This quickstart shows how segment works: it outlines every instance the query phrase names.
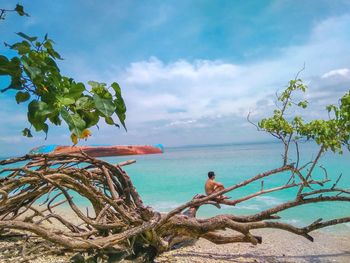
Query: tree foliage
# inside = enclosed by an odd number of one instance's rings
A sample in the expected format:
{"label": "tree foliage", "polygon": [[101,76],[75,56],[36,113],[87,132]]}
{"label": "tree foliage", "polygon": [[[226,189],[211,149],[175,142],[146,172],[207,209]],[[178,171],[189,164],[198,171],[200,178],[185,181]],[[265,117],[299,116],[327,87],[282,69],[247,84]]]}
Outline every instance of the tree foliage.
{"label": "tree foliage", "polygon": [[[109,86],[105,83],[89,81],[88,86],[81,82],[77,82],[72,78],[62,75],[57,62],[62,59],[61,55],[54,49],[54,41],[46,35],[43,39],[39,40],[38,37],[29,36],[24,33],[20,32],[16,34],[21,38],[21,41],[13,44],[4,44],[10,49],[18,53],[12,59],[0,54],[0,76],[9,76],[11,80],[9,85],[0,87],[2,93],[12,89],[17,91],[15,97],[17,104],[28,102],[28,108],[27,117],[31,127],[25,128],[22,132],[23,136],[32,137],[31,128],[32,126],[37,132],[42,131],[47,135],[49,128],[49,123],[56,125],[61,125],[62,121],[68,125],[73,143],[76,144],[79,138],[86,138],[92,133],[87,129],[98,124],[101,118],[108,124],[119,127],[115,120],[117,118],[122,125],[126,130],[125,119],[126,107],[121,93],[121,89],[118,83],[114,82]],[[20,15],[27,15],[24,11],[22,6],[17,5],[15,9],[10,11],[15,11]]]}
{"label": "tree foliage", "polygon": [[280,108],[275,110],[273,115],[270,117],[262,119],[258,124],[259,128],[269,133],[280,140],[286,145],[291,141],[297,142],[301,140],[313,140],[325,151],[329,149],[334,152],[343,153],[343,147],[347,147],[350,151],[349,137],[350,123],[350,91],[346,92],[343,97],[339,99],[339,105],[329,105],[327,108],[329,115],[329,119],[325,120],[316,120],[306,121],[301,116],[297,115],[291,118],[286,115],[286,111],[293,106],[294,106],[304,109],[308,107],[308,100],[299,100],[295,101],[293,98],[294,93],[298,91],[304,93],[308,87],[300,79],[296,79],[290,81],[288,86],[277,99],[280,104]]}
{"label": "tree foliage", "polygon": [[18,4],[17,4],[15,8],[11,10],[1,9],[0,10],[0,20],[4,20],[5,19],[6,13],[11,12],[15,12],[20,16],[29,16],[29,14],[24,11],[24,7],[22,5]]}

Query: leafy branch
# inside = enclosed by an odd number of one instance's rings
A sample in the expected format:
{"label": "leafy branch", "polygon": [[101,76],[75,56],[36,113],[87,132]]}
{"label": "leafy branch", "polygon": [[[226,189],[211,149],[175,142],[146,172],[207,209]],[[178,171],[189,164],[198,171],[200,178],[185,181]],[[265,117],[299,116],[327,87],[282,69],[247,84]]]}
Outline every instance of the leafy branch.
{"label": "leafy branch", "polygon": [[[115,82],[110,85],[93,81],[89,81],[87,86],[83,83],[77,82],[72,78],[62,75],[56,61],[63,60],[61,56],[54,48],[54,41],[46,35],[40,42],[37,37],[25,35],[27,34],[20,32],[16,34],[23,40],[14,44],[4,44],[10,49],[17,52],[17,56],[10,58],[0,54],[0,76],[9,76],[11,80],[9,85],[0,87],[2,93],[12,89],[17,91],[15,98],[18,103],[28,102],[28,110],[27,115],[30,126],[23,130],[22,134],[27,137],[32,137],[31,126],[38,132],[43,131],[47,135],[49,128],[49,123],[59,126],[64,121],[68,126],[71,133],[72,142],[75,144],[82,138],[87,139],[91,134],[89,128],[98,124],[100,119],[104,119],[107,124],[119,127],[116,121],[118,119],[125,129],[126,109],[119,84]],[[18,8],[20,14],[22,9]]]}
{"label": "leafy branch", "polygon": [[5,20],[6,13],[11,12],[15,12],[20,16],[29,16],[29,14],[24,11],[24,7],[21,5],[19,4],[18,3],[14,9],[0,9],[0,20]]}

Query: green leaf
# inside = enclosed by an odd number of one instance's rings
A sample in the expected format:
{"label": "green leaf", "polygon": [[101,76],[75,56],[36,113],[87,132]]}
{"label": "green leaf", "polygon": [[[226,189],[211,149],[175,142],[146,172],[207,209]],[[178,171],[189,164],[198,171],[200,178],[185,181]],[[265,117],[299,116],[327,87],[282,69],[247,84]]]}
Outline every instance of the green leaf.
{"label": "green leaf", "polygon": [[92,93],[97,95],[104,99],[112,99],[112,97],[111,93],[107,90],[106,85],[105,83],[101,83],[93,81],[89,81],[88,84],[92,87],[91,92]]}
{"label": "green leaf", "polygon": [[110,125],[113,125],[119,128],[120,126],[114,122],[113,118],[111,117],[105,117],[105,122]]}
{"label": "green leaf", "polygon": [[9,62],[10,64],[10,62],[7,57],[6,57],[2,55],[0,55],[0,75],[6,75],[7,73],[6,69],[8,64]]}
{"label": "green leaf", "polygon": [[88,109],[92,109],[92,108],[94,105],[94,103],[91,97],[85,96],[78,98],[76,102],[75,101],[76,109],[81,110],[86,109],[84,110]]}
{"label": "green leaf", "polygon": [[302,101],[298,103],[298,106],[304,108],[304,109],[307,108],[308,102],[306,101]]}
{"label": "green leaf", "polygon": [[83,118],[86,123],[86,128],[92,127],[93,126],[97,124],[99,120],[99,115],[97,111],[92,111],[94,112],[83,112],[82,114]]}
{"label": "green leaf", "polygon": [[105,122],[110,125],[114,125],[114,120],[110,117],[105,117]]}
{"label": "green leaf", "polygon": [[116,94],[117,99],[118,98],[121,98],[121,89],[118,83],[114,82],[111,84],[111,86],[114,90]]}
{"label": "green leaf", "polygon": [[52,121],[50,122],[58,126],[59,125],[61,125],[61,119],[59,118],[59,114],[57,113],[54,115],[49,116],[49,120]]}
{"label": "green leaf", "polygon": [[66,109],[62,108],[61,111],[61,115],[62,117],[68,125],[71,132],[80,137],[80,136],[82,132],[86,127],[86,123],[85,122],[78,113],[70,114]]}
{"label": "green leaf", "polygon": [[31,133],[30,129],[26,128],[22,130],[22,135],[26,137],[33,137]]}
{"label": "green leaf", "polygon": [[116,113],[119,119],[125,130],[127,130],[125,123],[126,116],[125,111],[126,113],[126,107],[123,99],[121,95],[121,89],[118,83],[115,82],[111,84],[111,85],[115,92],[115,96],[118,98],[114,100],[114,103],[116,107],[115,113]]}
{"label": "green leaf", "polygon": [[11,82],[11,84],[5,89],[1,90],[1,92],[3,92],[9,89],[21,90],[23,89],[21,79],[16,77],[12,77]]}
{"label": "green leaf", "polygon": [[23,92],[19,91],[18,93],[17,91],[16,98],[17,104],[22,103],[20,102],[24,102],[28,100],[29,100],[30,96],[31,95],[27,92]]}
{"label": "green leaf", "polygon": [[57,65],[55,61],[50,57],[46,57],[45,60],[46,65],[50,67],[49,70],[52,71],[56,71],[56,75],[57,74],[61,71],[60,70]]}
{"label": "green leaf", "polygon": [[28,106],[28,110],[33,113],[37,116],[39,117],[41,116],[45,116],[53,112],[48,108],[48,106],[45,102],[33,100]]}
{"label": "green leaf", "polygon": [[37,37],[31,37],[27,35],[22,32],[20,32],[16,33],[16,34],[25,39],[31,42],[38,40],[37,39]]}
{"label": "green leaf", "polygon": [[59,53],[52,49],[48,49],[47,51],[50,55],[51,57],[59,59],[63,59],[62,58]]}
{"label": "green leaf", "polygon": [[30,46],[29,42],[25,41],[20,42],[16,43],[10,47],[12,48],[10,49],[17,50],[20,55],[22,55],[28,53],[30,50]]}
{"label": "green leaf", "polygon": [[2,56],[0,56],[0,75],[8,75],[18,77],[20,77],[22,72],[20,66],[20,60],[16,57],[12,58],[10,62],[6,57]]}
{"label": "green leaf", "polygon": [[44,122],[45,122],[47,118],[52,112],[52,110],[50,110],[48,106],[45,102],[33,100],[29,103],[28,108],[28,119],[30,123],[34,126],[37,131],[44,130],[45,128]]}
{"label": "green leaf", "polygon": [[43,122],[35,122],[37,123],[33,123],[33,125],[34,127],[37,132],[42,131],[44,131],[46,135],[45,137],[45,141],[47,138],[48,128],[49,128],[47,124]]}
{"label": "green leaf", "polygon": [[111,83],[113,84],[111,85],[115,92],[115,94],[116,98],[118,99],[113,102],[117,105],[116,106],[117,108],[119,104],[119,107],[120,111],[124,111],[124,112],[126,111],[126,107],[123,99],[121,93],[121,89],[118,83],[114,82],[115,83]]}
{"label": "green leaf", "polygon": [[41,75],[41,70],[37,67],[33,66],[29,66],[27,62],[26,61],[22,59],[22,61],[21,61],[24,68],[28,74],[31,79],[33,79],[38,76]]}
{"label": "green leaf", "polygon": [[96,88],[100,86],[100,83],[99,83],[95,81],[88,81],[88,83],[92,88]]}
{"label": "green leaf", "polygon": [[83,83],[72,83],[72,85],[70,87],[69,92],[69,96],[73,98],[77,98],[81,97],[82,93],[85,91],[85,87]]}
{"label": "green leaf", "polygon": [[95,104],[96,108],[105,116],[107,117],[112,115],[115,109],[115,106],[112,100],[106,99],[101,98],[101,97],[96,94],[93,97]]}
{"label": "green leaf", "polygon": [[48,40],[47,41],[46,40],[44,44],[43,44],[46,49],[49,50],[53,49],[52,42],[53,41]]}
{"label": "green leaf", "polygon": [[49,128],[47,124],[45,123],[37,123],[34,125],[33,123],[33,125],[38,133],[39,130],[40,131],[44,131],[46,135],[45,137],[45,141],[47,138],[48,130]]}
{"label": "green leaf", "polygon": [[18,4],[17,4],[14,10],[19,14],[17,15],[24,16],[29,16],[29,14],[27,14],[24,10],[23,6]]}
{"label": "green leaf", "polygon": [[75,99],[68,97],[64,97],[59,99],[61,103],[65,106],[67,106],[71,105],[75,103]]}
{"label": "green leaf", "polygon": [[116,113],[119,119],[119,120],[124,128],[126,130],[127,130],[125,122],[126,116],[125,111],[120,111],[116,110]]}
{"label": "green leaf", "polygon": [[121,97],[118,99],[114,100],[114,103],[116,107],[115,113],[116,113],[121,123],[125,130],[127,130],[125,122],[126,116],[126,107],[123,99]]}
{"label": "green leaf", "polygon": [[32,124],[37,132],[41,131],[42,129],[43,131],[44,123],[45,122],[41,122],[38,121],[34,122]]}

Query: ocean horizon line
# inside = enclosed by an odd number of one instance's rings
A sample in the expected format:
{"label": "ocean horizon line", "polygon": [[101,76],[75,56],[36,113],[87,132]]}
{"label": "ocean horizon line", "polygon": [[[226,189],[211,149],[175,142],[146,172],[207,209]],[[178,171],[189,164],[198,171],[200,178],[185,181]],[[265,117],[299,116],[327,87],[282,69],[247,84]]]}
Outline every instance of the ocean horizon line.
{"label": "ocean horizon line", "polygon": [[167,146],[163,144],[163,146],[167,149],[188,148],[193,148],[212,147],[219,147],[232,146],[251,145],[271,144],[280,144],[280,141],[274,140],[267,140],[265,141],[254,141],[236,142],[218,143],[198,144],[189,144],[174,146]]}

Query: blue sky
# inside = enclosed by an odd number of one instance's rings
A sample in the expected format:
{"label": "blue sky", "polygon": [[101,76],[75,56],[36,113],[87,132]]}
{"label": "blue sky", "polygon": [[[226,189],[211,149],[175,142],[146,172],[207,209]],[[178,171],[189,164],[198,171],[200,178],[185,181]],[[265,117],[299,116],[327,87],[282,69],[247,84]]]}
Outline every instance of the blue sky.
{"label": "blue sky", "polygon": [[[257,141],[269,139],[261,133],[257,133],[244,119],[251,109],[256,120],[268,114],[274,105],[274,93],[282,89],[301,67],[306,64],[302,77],[310,86],[307,98],[312,102],[308,117],[323,117],[323,106],[335,102],[350,86],[350,1],[328,0],[300,1],[296,0],[264,1],[96,1],[43,1],[33,0],[20,2],[31,16],[27,18],[10,15],[0,25],[1,42],[13,43],[18,40],[14,32],[22,31],[30,35],[42,36],[46,33],[55,40],[57,49],[65,59],[60,64],[63,72],[79,81],[95,80],[110,83],[115,80],[121,84],[128,109],[127,114],[128,132],[102,125],[100,130],[93,130],[93,136],[87,144],[145,144],[162,143],[166,146]],[[53,143],[58,144],[70,144],[69,135],[64,128],[51,128],[47,142],[39,132],[31,139],[21,137],[20,132],[26,125],[25,105],[18,106],[10,94],[0,94],[0,156],[23,153],[37,145]],[[13,8],[18,1],[0,0],[0,7]],[[2,45],[1,53],[11,55]]]}

